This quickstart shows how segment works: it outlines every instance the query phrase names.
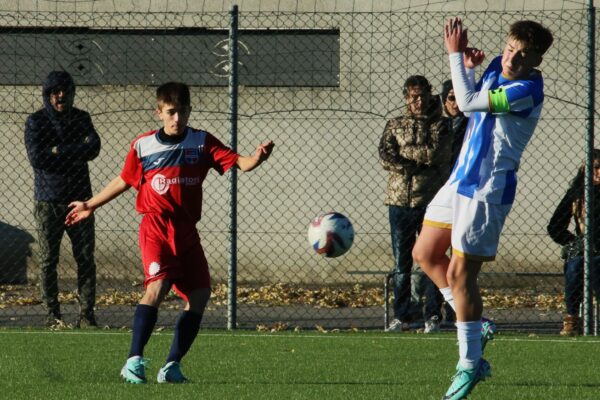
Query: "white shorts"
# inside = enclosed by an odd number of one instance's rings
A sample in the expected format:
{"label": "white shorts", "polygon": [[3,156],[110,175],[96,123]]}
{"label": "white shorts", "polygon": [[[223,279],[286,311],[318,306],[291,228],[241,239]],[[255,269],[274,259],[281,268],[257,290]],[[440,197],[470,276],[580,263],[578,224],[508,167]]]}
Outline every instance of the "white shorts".
{"label": "white shorts", "polygon": [[453,254],[474,260],[483,261],[493,261],[496,255],[500,236],[504,223],[512,205],[492,204],[483,202],[458,194],[455,186],[447,183],[438,192],[427,207],[423,224],[428,226],[451,229],[451,242]]}

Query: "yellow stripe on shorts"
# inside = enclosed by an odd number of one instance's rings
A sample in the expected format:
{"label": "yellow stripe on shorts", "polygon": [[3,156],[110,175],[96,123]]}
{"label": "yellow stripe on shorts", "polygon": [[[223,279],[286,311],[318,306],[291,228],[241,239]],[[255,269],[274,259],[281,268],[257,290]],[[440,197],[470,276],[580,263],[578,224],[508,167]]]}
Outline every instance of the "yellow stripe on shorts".
{"label": "yellow stripe on shorts", "polygon": [[429,220],[425,219],[423,222],[423,225],[425,225],[437,228],[448,229],[452,229],[452,224]]}

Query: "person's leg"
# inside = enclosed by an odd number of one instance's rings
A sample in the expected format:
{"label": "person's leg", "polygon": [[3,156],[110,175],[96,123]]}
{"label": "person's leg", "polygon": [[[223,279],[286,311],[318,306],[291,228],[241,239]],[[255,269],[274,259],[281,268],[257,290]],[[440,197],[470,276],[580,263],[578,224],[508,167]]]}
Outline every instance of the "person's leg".
{"label": "person's leg", "polygon": [[593,256],[593,264],[591,270],[591,276],[592,288],[595,298],[596,296],[596,301],[600,301],[600,256]]}
{"label": "person's leg", "polygon": [[448,270],[447,279],[451,288],[456,308],[457,321],[471,321],[480,320],[483,312],[483,304],[477,280],[482,265],[481,261],[470,260],[461,256],[453,255]]}
{"label": "person's leg", "polygon": [[424,282],[427,278],[426,274],[422,271],[418,265],[413,264],[413,270],[411,274],[411,289],[410,312],[410,320],[420,320],[423,316],[423,306],[424,308],[423,298],[425,294],[425,289]]}
{"label": "person's leg", "polygon": [[189,299],[184,311],[180,314],[175,327],[174,337],[170,351],[166,361],[168,363],[173,361],[180,362],[190,348],[198,334],[204,311],[210,297],[211,290],[208,288],[200,288],[190,292]]}
{"label": "person's leg", "polygon": [[79,305],[80,306],[79,315],[77,326],[88,325],[93,326],[97,325],[94,312],[96,293],[96,266],[94,257],[95,243],[95,231],[93,215],[91,218],[83,221],[78,224],[68,227],[67,231],[72,243],[73,254],[77,264],[77,278]]}
{"label": "person's leg", "polygon": [[448,278],[455,302],[457,319],[456,323],[459,346],[459,360],[456,373],[451,384],[443,399],[463,399],[467,396],[478,382],[484,380],[491,375],[491,368],[488,362],[482,358],[483,351],[482,342],[482,323],[481,318],[483,306],[477,282],[477,278],[483,262],[466,259],[453,253],[448,272]]}
{"label": "person's leg", "polygon": [[449,229],[425,225],[424,224],[413,248],[412,255],[415,261],[419,264],[422,269],[438,288],[445,288],[449,286],[448,282],[446,277],[450,261],[447,255],[447,251],[450,246],[451,240],[451,230]]}
{"label": "person's leg", "polygon": [[184,383],[188,381],[181,371],[180,362],[190,349],[198,334],[203,315],[211,293],[211,284],[207,261],[195,228],[191,236],[196,238],[189,241],[193,243],[190,249],[181,256],[182,262],[181,266],[182,278],[173,283],[175,292],[186,301],[185,309],[180,315],[176,324],[172,345],[165,364],[158,372],[157,379],[158,383]]}
{"label": "person's leg", "polygon": [[428,276],[424,275],[422,279],[423,290],[425,299],[424,316],[425,319],[429,319],[435,316],[441,320],[442,313],[441,311],[442,309],[443,297],[441,293],[433,282]]}
{"label": "person's leg", "polygon": [[164,280],[156,280],[147,284],[145,292],[140,302],[137,306],[134,314],[131,344],[128,359],[121,371],[121,376],[127,381],[131,383],[146,383],[145,369],[146,361],[143,357],[144,349],[151,335],[157,320],[158,308],[171,287],[171,283]]}
{"label": "person's leg", "polygon": [[451,292],[446,275],[449,267],[450,261],[447,252],[451,242],[451,229],[438,227],[427,225],[423,225],[421,229],[412,252],[414,259],[429,278],[425,296],[426,300],[425,315],[427,322],[435,315],[438,321],[430,321],[425,328],[427,333],[439,330],[439,317],[441,302],[437,289],[443,294],[445,299],[453,303]]}
{"label": "person's leg", "polygon": [[176,323],[172,344],[164,366],[160,368],[157,377],[158,383],[184,383],[189,380],[182,374],[180,363],[182,359],[188,352],[195,340],[198,334],[204,311],[210,297],[211,292],[210,288],[197,288],[183,294],[176,285],[175,289],[182,297],[187,298],[185,309],[180,315]]}
{"label": "person's leg", "polygon": [[394,300],[393,304],[394,314],[394,318],[404,323],[410,319],[411,289],[411,275],[413,260],[411,254],[415,239],[416,227],[413,228],[411,209],[406,207],[389,206],[389,218],[393,252],[394,258]]}
{"label": "person's leg", "polygon": [[565,302],[567,315],[564,317],[562,330],[560,331],[560,335],[565,336],[575,336],[580,334],[580,328],[581,322],[580,315],[580,308],[583,298],[583,283],[584,275],[583,271],[584,265],[583,257],[573,257],[565,261],[564,268],[565,292]]}
{"label": "person's leg", "polygon": [[453,254],[448,273],[448,280],[452,289],[452,294],[455,302],[457,321],[457,331],[459,342],[460,365],[466,369],[471,369],[477,366],[482,355],[481,338],[481,319],[483,308],[483,304],[477,279],[482,263],[481,261],[470,260]]}
{"label": "person's leg", "polygon": [[583,295],[583,257],[573,257],[565,262],[564,269],[565,291],[565,302],[567,314],[577,316],[579,315],[579,310]]}
{"label": "person's leg", "polygon": [[132,338],[129,357],[138,356],[143,356],[143,351],[152,333],[155,324],[157,320],[158,308],[171,287],[171,283],[164,280],[156,280],[151,282],[146,286],[146,290],[135,311],[134,316]]}
{"label": "person's leg", "polygon": [[36,201],[35,206],[34,214],[38,230],[38,241],[39,247],[38,256],[38,260],[40,268],[40,282],[41,296],[48,313],[48,318],[47,323],[52,326],[57,320],[61,320],[60,305],[58,298],[58,283],[57,268],[59,257],[60,245],[64,230],[64,218],[57,214],[54,206],[52,203]]}
{"label": "person's leg", "polygon": [[451,399],[461,399],[466,397],[477,383],[491,376],[491,366],[482,357],[484,346],[492,337],[495,325],[490,320],[482,321],[483,304],[477,280],[483,261],[493,261],[496,255],[500,234],[511,205],[499,205],[481,202],[458,194],[454,199],[453,206],[454,211],[451,237],[452,254],[447,273],[447,281],[451,290],[451,296],[455,306],[457,322],[457,334],[459,341],[459,361],[456,374],[444,398]]}

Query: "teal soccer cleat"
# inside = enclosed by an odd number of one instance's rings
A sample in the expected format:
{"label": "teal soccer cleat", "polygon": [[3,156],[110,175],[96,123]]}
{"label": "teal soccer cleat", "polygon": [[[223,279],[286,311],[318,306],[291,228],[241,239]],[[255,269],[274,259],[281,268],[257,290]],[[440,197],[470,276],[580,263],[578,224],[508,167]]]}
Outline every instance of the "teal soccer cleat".
{"label": "teal soccer cleat", "polygon": [[175,361],[171,361],[161,368],[158,373],[157,378],[158,383],[185,383],[189,380],[182,374],[180,367],[180,363]]}
{"label": "teal soccer cleat", "polygon": [[127,382],[135,384],[143,384],[147,383],[145,372],[145,368],[148,364],[148,360],[143,358],[139,356],[135,356],[128,359],[126,363],[123,367],[121,371],[121,377]]}
{"label": "teal soccer cleat", "polygon": [[488,362],[481,358],[478,366],[472,369],[465,369],[458,365],[457,366],[457,373],[454,375],[452,384],[444,396],[442,400],[457,400],[466,399],[468,395],[479,381],[482,381],[491,376],[491,368]]}
{"label": "teal soccer cleat", "polygon": [[497,331],[496,324],[492,320],[482,317],[481,319],[482,325],[481,332],[482,338],[481,336],[481,341],[482,355],[488,342],[494,339],[494,335]]}

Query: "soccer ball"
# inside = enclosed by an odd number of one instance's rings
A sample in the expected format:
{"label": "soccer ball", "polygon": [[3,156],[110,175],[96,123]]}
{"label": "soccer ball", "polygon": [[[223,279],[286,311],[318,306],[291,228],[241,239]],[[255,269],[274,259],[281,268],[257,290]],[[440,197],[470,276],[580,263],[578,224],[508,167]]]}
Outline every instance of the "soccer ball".
{"label": "soccer ball", "polygon": [[320,214],[311,221],[308,230],[308,239],[310,245],[316,253],[332,258],[337,257],[347,252],[350,248],[353,242],[354,236],[354,229],[349,219],[345,216],[336,212],[329,212]]}

